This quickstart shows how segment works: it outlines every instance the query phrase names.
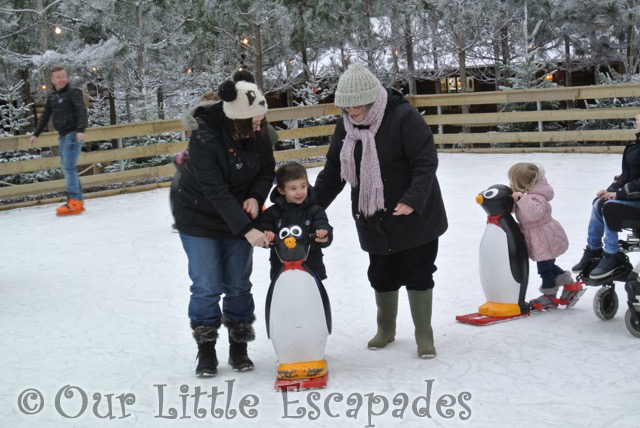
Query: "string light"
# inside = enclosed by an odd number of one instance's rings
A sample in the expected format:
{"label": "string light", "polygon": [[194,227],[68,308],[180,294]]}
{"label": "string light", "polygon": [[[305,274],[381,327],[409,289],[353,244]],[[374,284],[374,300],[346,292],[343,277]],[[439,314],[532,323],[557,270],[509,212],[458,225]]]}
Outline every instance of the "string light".
{"label": "string light", "polygon": [[553,80],[553,76],[552,74],[549,74],[545,75],[544,79],[548,81],[549,81]]}
{"label": "string light", "polygon": [[47,90],[47,86],[43,84],[43,85],[40,86],[40,89],[43,91]]}
{"label": "string light", "polygon": [[54,29],[54,33],[57,35],[61,35],[62,31],[62,29],[58,26],[57,25]]}
{"label": "string light", "polygon": [[248,46],[250,42],[250,40],[246,37],[244,37],[241,41],[241,43]]}
{"label": "string light", "polygon": [[188,69],[187,69],[186,73],[188,74],[192,74],[193,72],[194,71],[190,68]]}

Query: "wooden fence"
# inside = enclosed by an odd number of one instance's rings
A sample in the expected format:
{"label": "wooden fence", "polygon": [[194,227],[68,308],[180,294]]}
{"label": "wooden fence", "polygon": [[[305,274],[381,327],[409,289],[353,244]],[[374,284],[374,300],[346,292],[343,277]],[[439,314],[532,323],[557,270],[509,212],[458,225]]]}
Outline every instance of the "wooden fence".
{"label": "wooden fence", "polygon": [[[543,122],[632,118],[640,112],[640,108],[604,108],[557,110],[541,110],[542,101],[591,100],[624,97],[640,97],[640,84],[621,84],[616,85],[561,88],[437,95],[424,95],[409,97],[410,103],[419,108],[436,108],[438,113],[424,115],[427,123],[437,128],[434,138],[441,151],[456,152],[507,152],[544,151],[620,153],[622,146],[594,145],[528,148],[516,146],[528,143],[545,144],[559,142],[597,142],[626,141],[634,138],[634,130],[541,131]],[[97,165],[144,157],[179,153],[187,148],[186,140],[168,143],[81,153],[77,165]],[[123,138],[184,131],[179,120],[163,120],[86,129],[86,141],[122,140]],[[83,188],[171,176],[176,172],[172,164],[160,166],[82,176],[81,180]],[[268,111],[268,120],[272,122],[338,115],[341,111],[332,104],[274,109]],[[536,102],[539,111],[459,114],[441,114],[445,106],[506,104]],[[0,200],[64,191],[65,180],[53,180],[44,182],[0,187]],[[494,126],[502,124],[538,122],[540,132],[491,132],[443,134],[443,126]],[[0,176],[61,167],[59,155],[45,158],[0,163]],[[34,146],[29,143],[30,136],[21,136],[0,138],[0,151],[21,150],[57,146],[57,133],[43,133]],[[280,141],[332,135],[335,125],[325,125],[277,131]],[[279,151],[275,154],[278,161],[326,155],[327,146],[309,148]],[[87,193],[87,198],[167,186],[166,182],[115,190]],[[0,205],[0,210],[42,203],[59,202],[63,197],[43,200]],[[516,143],[515,148],[473,147],[480,144],[492,146],[497,143]]]}

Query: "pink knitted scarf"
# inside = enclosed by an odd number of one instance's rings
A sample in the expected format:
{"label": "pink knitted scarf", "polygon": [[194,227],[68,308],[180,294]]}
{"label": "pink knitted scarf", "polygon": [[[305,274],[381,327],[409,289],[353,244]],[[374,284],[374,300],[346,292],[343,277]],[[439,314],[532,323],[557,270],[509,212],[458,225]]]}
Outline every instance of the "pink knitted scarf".
{"label": "pink knitted scarf", "polygon": [[357,140],[362,142],[362,156],[360,168],[359,210],[367,217],[384,208],[384,192],[379,161],[376,148],[375,137],[383,118],[387,102],[387,92],[381,85],[379,95],[362,122],[354,122],[346,111],[343,115],[346,134],[340,155],[341,167],[341,177],[353,187],[359,186],[354,157],[354,151]]}

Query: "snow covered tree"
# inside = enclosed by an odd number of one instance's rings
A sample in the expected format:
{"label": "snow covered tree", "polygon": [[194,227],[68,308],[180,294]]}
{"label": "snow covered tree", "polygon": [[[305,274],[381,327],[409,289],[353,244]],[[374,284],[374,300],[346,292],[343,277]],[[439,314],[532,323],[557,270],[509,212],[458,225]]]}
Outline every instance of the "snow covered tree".
{"label": "snow covered tree", "polygon": [[261,89],[266,90],[265,81],[265,75],[269,68],[275,63],[285,59],[281,57],[277,60],[271,56],[276,52],[280,52],[279,48],[287,38],[283,38],[283,34],[287,34],[280,25],[287,16],[286,11],[280,1],[274,0],[255,2],[247,0],[204,0],[198,10],[198,21],[204,30],[199,38],[206,37],[217,46],[215,50],[218,62],[226,72],[225,79],[240,65],[245,65],[254,76],[257,84]]}
{"label": "snow covered tree", "polygon": [[[456,0],[452,1],[438,0],[431,0],[431,4],[437,12],[436,17],[435,36],[442,44],[447,52],[454,56],[453,61],[457,62],[457,68],[459,76],[459,93],[466,93],[468,89],[467,82],[468,69],[467,62],[470,53],[486,45],[495,38],[499,27],[495,23],[496,15],[494,11],[498,6],[495,0],[490,0],[481,3],[471,0]],[[469,105],[462,105],[462,113],[467,114],[470,110]],[[470,132],[470,127],[463,126],[463,132]]]}
{"label": "snow covered tree", "polygon": [[[632,129],[635,124],[635,120],[630,118],[628,119],[611,119],[587,120],[577,121],[578,126],[577,129],[582,130],[607,129]],[[608,98],[592,100],[584,100],[585,107],[589,109],[598,108],[618,108],[622,107],[633,108],[640,108],[640,100],[636,97],[618,97],[616,98]],[[618,73],[614,70],[610,70],[609,74],[600,73],[598,78],[599,84],[603,84],[636,83],[640,83],[640,74],[629,75],[628,73]]]}
{"label": "snow covered tree", "polygon": [[14,85],[6,87],[0,86],[0,136],[4,136],[17,135],[23,129],[29,126],[32,115],[31,105],[22,103],[21,89],[25,83],[22,81]]}
{"label": "snow covered tree", "polygon": [[[320,82],[313,78],[309,78],[311,79],[300,85],[293,90],[293,94],[295,98],[294,105],[298,106],[313,105],[318,104],[330,95],[329,91],[322,89]],[[335,123],[337,119],[335,116],[323,116],[319,117],[313,117],[301,119],[285,120],[284,122],[288,129],[294,129],[300,127],[320,126]],[[321,145],[329,143],[329,137],[314,137],[312,138],[306,138],[299,141],[295,140],[287,140],[279,142],[279,148],[287,149]]]}

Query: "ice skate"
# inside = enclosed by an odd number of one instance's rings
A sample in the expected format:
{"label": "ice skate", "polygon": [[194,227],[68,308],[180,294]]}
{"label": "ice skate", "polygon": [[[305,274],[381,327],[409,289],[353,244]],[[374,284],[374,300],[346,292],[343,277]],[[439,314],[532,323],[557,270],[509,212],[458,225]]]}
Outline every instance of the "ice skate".
{"label": "ice skate", "polygon": [[59,216],[75,215],[80,214],[85,210],[83,200],[78,200],[70,199],[67,203],[61,206],[56,209],[56,215]]}
{"label": "ice skate", "polygon": [[566,309],[573,307],[577,303],[581,296],[585,293],[587,288],[580,282],[575,283],[569,284],[563,286],[563,290],[558,302],[559,305],[566,305]]}
{"label": "ice skate", "polygon": [[542,294],[540,297],[533,299],[529,302],[530,308],[535,311],[545,311],[551,309],[557,309],[559,302],[555,295],[556,294]]}

